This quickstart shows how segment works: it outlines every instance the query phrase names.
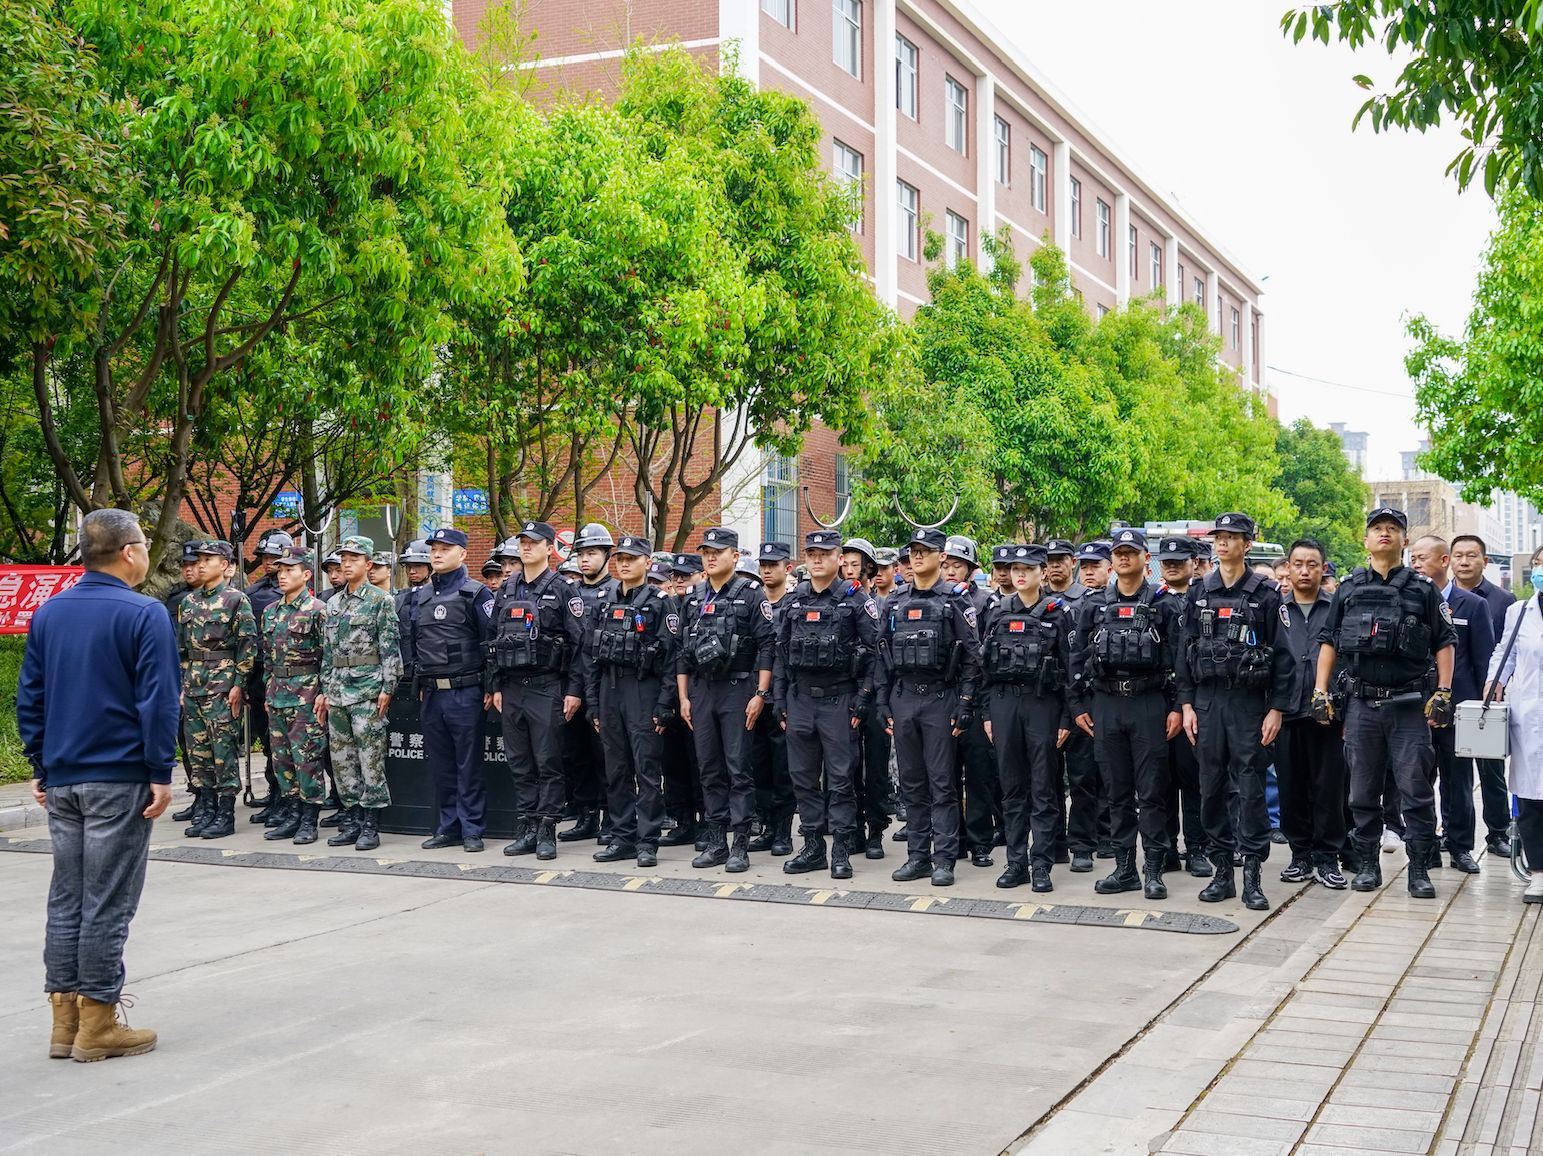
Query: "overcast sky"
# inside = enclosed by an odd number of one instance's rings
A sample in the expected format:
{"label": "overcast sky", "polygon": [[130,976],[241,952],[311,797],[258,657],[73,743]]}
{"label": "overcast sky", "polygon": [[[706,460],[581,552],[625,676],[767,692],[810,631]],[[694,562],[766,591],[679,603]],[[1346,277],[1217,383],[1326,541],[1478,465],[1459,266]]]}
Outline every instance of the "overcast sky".
{"label": "overcast sky", "polygon": [[[1349,123],[1365,95],[1349,78],[1359,72],[1387,82],[1397,73],[1385,51],[1291,44],[1277,29],[1285,0],[1101,0],[1097,5],[1036,0],[975,0],[978,8],[1160,192],[1168,192],[1256,278],[1265,277],[1266,359],[1283,421],[1305,416],[1321,426],[1336,420],[1370,433],[1370,478],[1398,477],[1400,452],[1418,445],[1411,386],[1403,367],[1405,314],[1425,313],[1447,332],[1460,332],[1468,310],[1480,255],[1495,216],[1481,188],[1461,194],[1443,172],[1459,146],[1457,133],[1374,135],[1366,122],[1352,134]],[[1323,385],[1281,371],[1341,384]]]}

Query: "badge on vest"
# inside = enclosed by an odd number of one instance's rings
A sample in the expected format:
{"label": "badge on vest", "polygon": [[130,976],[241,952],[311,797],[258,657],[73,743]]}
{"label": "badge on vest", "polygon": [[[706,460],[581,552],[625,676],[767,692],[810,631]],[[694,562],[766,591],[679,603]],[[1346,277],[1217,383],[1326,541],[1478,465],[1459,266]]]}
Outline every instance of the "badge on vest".
{"label": "badge on vest", "polygon": [[908,609],[906,614],[907,620],[920,620],[923,616],[923,611],[919,608],[912,609]]}
{"label": "badge on vest", "polygon": [[770,622],[773,618],[773,612],[770,603],[764,600],[760,604],[760,610],[764,618]]}
{"label": "badge on vest", "polygon": [[1117,615],[1119,619],[1130,619],[1134,617],[1135,610],[1134,606],[1120,606]]}
{"label": "badge on vest", "polygon": [[581,598],[577,597],[572,597],[568,603],[568,608],[575,618],[582,618],[584,613],[584,604]]}
{"label": "badge on vest", "polygon": [[522,607],[516,606],[510,608],[510,617],[515,620],[523,620],[526,616],[526,610]]}
{"label": "badge on vest", "polygon": [[865,611],[871,618],[877,621],[879,617],[878,609],[876,603],[870,599],[865,602]]}
{"label": "badge on vest", "polygon": [[804,620],[807,622],[816,622],[820,621],[822,616],[820,611],[815,610],[806,611]]}
{"label": "badge on vest", "polygon": [[1026,622],[1020,619],[1016,619],[1009,622],[1009,633],[1023,633],[1026,629]]}
{"label": "badge on vest", "polygon": [[671,634],[678,634],[680,625],[680,620],[679,615],[673,613],[666,615],[665,622],[666,626]]}
{"label": "badge on vest", "polygon": [[444,620],[447,616],[446,606],[442,605],[439,605],[434,608],[433,617],[437,620]]}

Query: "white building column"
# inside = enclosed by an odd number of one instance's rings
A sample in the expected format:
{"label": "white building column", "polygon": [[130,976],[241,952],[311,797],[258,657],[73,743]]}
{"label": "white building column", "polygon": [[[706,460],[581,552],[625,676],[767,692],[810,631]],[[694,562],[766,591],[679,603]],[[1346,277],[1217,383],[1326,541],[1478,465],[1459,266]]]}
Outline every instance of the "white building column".
{"label": "white building column", "polygon": [[[898,304],[897,204],[896,105],[894,50],[896,31],[896,0],[874,0],[874,73],[875,83],[873,183],[874,274],[876,296],[893,310]],[[746,5],[758,11],[759,5]],[[730,4],[734,0],[719,0]]]}
{"label": "white building column", "polygon": [[723,48],[731,41],[738,41],[738,75],[749,81],[754,87],[759,87],[759,34],[761,13],[759,3],[746,3],[742,0],[719,0],[719,30]]}
{"label": "white building column", "polygon": [[1071,191],[1070,148],[1066,141],[1058,141],[1053,146],[1053,178],[1054,200],[1053,236],[1055,245],[1068,257],[1071,240]]}
{"label": "white building column", "polygon": [[1218,302],[1219,282],[1218,274],[1213,270],[1207,270],[1205,279],[1206,291],[1205,309],[1208,319],[1208,325],[1211,332],[1215,334],[1221,334],[1220,321],[1220,310]]}
{"label": "white building column", "polygon": [[1164,240],[1164,277],[1166,289],[1166,302],[1169,308],[1175,308],[1184,301],[1184,288],[1179,279],[1179,243],[1176,237],[1170,236]]}
{"label": "white building column", "polygon": [[1240,317],[1240,335],[1242,371],[1245,383],[1251,388],[1256,388],[1253,373],[1253,306],[1246,298],[1243,302]]}
{"label": "white building column", "polygon": [[1130,234],[1131,212],[1129,195],[1119,191],[1115,197],[1115,220],[1113,245],[1116,267],[1117,304],[1122,307],[1129,301],[1131,294],[1131,257]]}
{"label": "white building column", "polygon": [[985,236],[996,229],[995,192],[995,79],[988,73],[976,78],[976,135],[977,139],[976,194],[978,213],[977,231],[978,267],[986,273],[994,266],[983,243]]}

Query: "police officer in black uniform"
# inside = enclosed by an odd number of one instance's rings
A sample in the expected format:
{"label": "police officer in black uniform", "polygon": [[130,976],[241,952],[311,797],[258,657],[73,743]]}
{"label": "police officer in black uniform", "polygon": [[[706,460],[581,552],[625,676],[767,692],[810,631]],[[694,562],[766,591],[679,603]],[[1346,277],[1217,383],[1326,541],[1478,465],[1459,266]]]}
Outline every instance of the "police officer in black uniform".
{"label": "police officer in black uniform", "polygon": [[646,538],[625,536],[612,548],[620,581],[595,614],[592,650],[586,672],[586,696],[592,726],[604,742],[610,843],[592,857],[599,862],[612,862],[635,856],[638,867],[654,868],[665,814],[662,777],[665,728],[677,718],[678,692],[674,675],[678,660],[679,618],[672,599],[646,580],[652,546]]}
{"label": "police officer in black uniform", "polygon": [[825,834],[832,835],[829,866],[833,879],[852,878],[849,838],[859,829],[854,777],[860,772],[860,727],[871,717],[874,697],[872,668],[876,657],[878,609],[859,581],[839,577],[842,542],[836,529],[820,529],[805,535],[805,561],[810,577],[789,595],[778,612],[774,693],[778,713],[786,732],[788,763],[801,823],[802,849],[782,866],[787,874],[800,874],[826,868]]}
{"label": "police officer in black uniform", "polygon": [[486,816],[486,798],[482,772],[484,689],[487,644],[492,634],[493,594],[468,574],[464,564],[467,535],[454,527],[439,527],[426,538],[433,576],[415,591],[409,620],[414,624],[412,642],[425,760],[434,781],[438,813],[435,834],[422,845],[428,850],[461,843],[467,851],[482,851]]}
{"label": "police officer in black uniform", "polygon": [[[560,843],[594,838],[601,833],[600,811],[607,793],[603,741],[590,716],[590,705],[588,701],[564,730],[564,767],[568,809],[575,817],[575,825],[557,835]],[[592,522],[583,526],[575,537],[570,559],[578,568],[577,590],[585,608],[585,631],[590,635],[597,628],[600,608],[616,599],[620,583],[608,573],[608,564],[614,545],[613,537],[605,526]]]}
{"label": "police officer in black uniform", "polygon": [[[985,735],[983,719],[978,711],[975,718],[959,740],[959,776],[962,788],[962,828],[972,864],[977,867],[993,867],[992,848],[997,843],[1002,824],[1000,785],[991,746]],[[951,535],[946,539],[942,572],[955,597],[965,600],[974,612],[978,625],[997,596],[973,582],[979,549],[974,541],[962,535]]]}
{"label": "police officer in black uniform", "polygon": [[[666,811],[674,825],[661,838],[660,847],[693,845],[700,851],[706,848],[705,830],[699,828],[698,817],[702,811],[702,799],[695,744],[691,730],[682,719],[678,718],[666,728],[664,783]],[[656,568],[664,568],[666,578],[665,591],[674,603],[676,613],[680,614],[686,591],[702,575],[702,558],[695,553],[679,553],[667,557],[659,567],[650,566],[651,578]]]}
{"label": "police officer in black uniform", "polygon": [[[1059,795],[1065,801],[1057,819],[1057,847],[1064,842],[1070,858],[1070,869],[1077,873],[1091,872],[1095,867],[1094,856],[1099,846],[1099,823],[1101,811],[1101,788],[1092,739],[1074,725],[1072,732],[1061,749]],[[1046,542],[1045,591],[1063,600],[1075,623],[1089,589],[1078,578],[1077,545],[1068,539],[1052,538]]]}
{"label": "police officer in black uniform", "polygon": [[[1148,554],[1143,531],[1124,527],[1115,532],[1111,554],[1114,578],[1101,593],[1085,598],[1074,639],[1072,711],[1077,725],[1094,739],[1097,760],[1107,782],[1115,871],[1094,885],[1100,895],[1142,889],[1147,899],[1167,898],[1162,875],[1168,844],[1165,799],[1167,742],[1180,732],[1181,716],[1172,699],[1172,681],[1181,643],[1181,615],[1175,600],[1163,596],[1147,577]],[[1145,887],[1134,866],[1138,826],[1145,853]]]}
{"label": "police officer in black uniform", "polygon": [[[857,805],[857,825],[849,841],[852,854],[863,849],[868,859],[884,858],[883,833],[888,827],[893,798],[889,772],[890,740],[884,729],[884,720],[870,709],[867,719],[859,729],[860,753],[854,783]],[[875,601],[876,614],[880,600],[873,587],[880,569],[879,550],[867,539],[857,537],[844,540],[842,547],[842,579],[861,583],[864,593]]]}
{"label": "police officer in black uniform", "polygon": [[398,622],[403,669],[401,698],[410,696],[415,667],[412,645],[415,624],[415,607],[414,596],[417,590],[427,582],[432,571],[428,544],[424,539],[410,541],[401,558],[408,585],[394,596]]}
{"label": "police officer in black uniform", "polygon": [[[1007,867],[997,882],[998,888],[1013,888],[1031,880],[1035,892],[1051,892],[1056,818],[1060,811],[1058,787],[1058,748],[1068,739],[1072,725],[1065,698],[1073,618],[1067,603],[1058,596],[1046,594],[1042,584],[1046,555],[1043,546],[1012,543],[994,550],[993,563],[1006,565],[1013,593],[999,599],[982,618],[982,700],[986,732],[995,755],[1001,786]],[[1029,837],[1033,833],[1032,860]]]}
{"label": "police officer in black uniform", "polygon": [[913,583],[890,598],[880,625],[880,672],[877,679],[877,706],[894,740],[901,791],[906,808],[907,862],[891,874],[893,879],[906,883],[930,875],[933,886],[952,886],[959,847],[960,812],[956,776],[959,737],[976,722],[980,658],[977,614],[971,602],[955,596],[940,572],[947,537],[938,529],[918,528],[909,543]]}
{"label": "police officer in black uniform", "polygon": [[[758,583],[738,572],[738,532],[722,527],[707,530],[700,548],[708,581],[689,590],[682,603],[682,643],[677,675],[681,715],[693,732],[703,799],[705,847],[691,864],[699,869],[722,865],[729,872],[748,871],[748,841],[755,800],[755,779],[750,757],[750,733],[772,698],[771,684],[774,659],[773,612]],[[731,848],[726,834],[734,835]]]}
{"label": "police officer in black uniform", "polygon": [[[1194,744],[1186,734],[1181,734],[1169,742],[1169,781],[1166,799],[1171,850],[1165,868],[1170,871],[1185,869],[1195,878],[1211,878],[1213,870],[1206,852],[1206,839],[1201,811],[1200,773]],[[1196,539],[1188,536],[1171,536],[1160,539],[1157,554],[1160,576],[1169,596],[1178,599],[1182,610],[1192,585],[1196,584]],[[1185,849],[1182,859],[1176,851],[1182,828]]]}
{"label": "police officer in black uniform", "polygon": [[1185,733],[1194,744],[1199,766],[1205,839],[1215,855],[1214,875],[1198,895],[1202,902],[1217,902],[1237,896],[1233,853],[1243,855],[1242,901],[1251,911],[1270,908],[1262,889],[1261,866],[1270,852],[1270,824],[1265,799],[1266,750],[1278,737],[1284,711],[1290,707],[1292,658],[1284,641],[1278,585],[1250,569],[1246,556],[1256,536],[1256,523],[1245,514],[1234,512],[1217,516],[1211,535],[1218,565],[1211,575],[1189,586],[1184,611],[1184,647],[1177,680]]}
{"label": "police officer in black uniform", "polygon": [[517,807],[515,839],[503,849],[510,856],[534,853],[540,861],[555,858],[557,850],[556,825],[566,805],[562,753],[563,725],[576,717],[583,703],[586,606],[572,582],[549,567],[550,548],[556,537],[554,528],[545,522],[527,521],[516,535],[522,568],[504,582],[494,602],[495,633],[490,650],[490,704],[500,713],[506,758],[513,774]]}
{"label": "police officer in black uniform", "polygon": [[[1348,673],[1345,743],[1358,870],[1350,886],[1357,891],[1371,891],[1381,885],[1379,850],[1383,821],[1382,795],[1388,766],[1396,779],[1406,830],[1408,892],[1414,898],[1435,898],[1427,867],[1435,841],[1434,750],[1429,728],[1452,725],[1454,709],[1451,690],[1456,634],[1449,609],[1432,581],[1401,564],[1408,523],[1403,511],[1382,506],[1368,513],[1365,543],[1371,565],[1355,571],[1337,589],[1322,631],[1312,708],[1315,719],[1327,725],[1336,715],[1329,691],[1336,658],[1342,656]],[[1435,688],[1428,677],[1433,660]]]}
{"label": "police officer in black uniform", "polygon": [[[775,711],[764,711],[751,734],[751,756],[756,778],[757,811],[761,824],[761,833],[749,841],[749,852],[768,852],[776,858],[793,854],[791,831],[796,801],[788,765],[786,735]],[[791,573],[792,547],[786,542],[763,542],[756,559],[766,598],[772,607],[774,631],[779,622],[780,612],[792,590]]]}

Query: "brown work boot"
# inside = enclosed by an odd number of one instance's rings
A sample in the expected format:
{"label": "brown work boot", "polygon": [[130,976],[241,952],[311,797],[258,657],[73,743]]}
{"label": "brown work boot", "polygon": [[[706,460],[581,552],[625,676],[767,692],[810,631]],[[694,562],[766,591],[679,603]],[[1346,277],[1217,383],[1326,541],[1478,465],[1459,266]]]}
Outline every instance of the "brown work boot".
{"label": "brown work boot", "polygon": [[79,1062],[92,1062],[108,1058],[137,1055],[153,1050],[157,1041],[156,1032],[146,1029],[133,1029],[118,1021],[116,1006],[80,995],[78,999],[79,1013],[79,1027],[69,1057]]}
{"label": "brown work boot", "polygon": [[50,1058],[70,1058],[72,1045],[77,1035],[80,1020],[76,993],[52,992],[48,997],[53,1009],[53,1024],[49,1052]]}

